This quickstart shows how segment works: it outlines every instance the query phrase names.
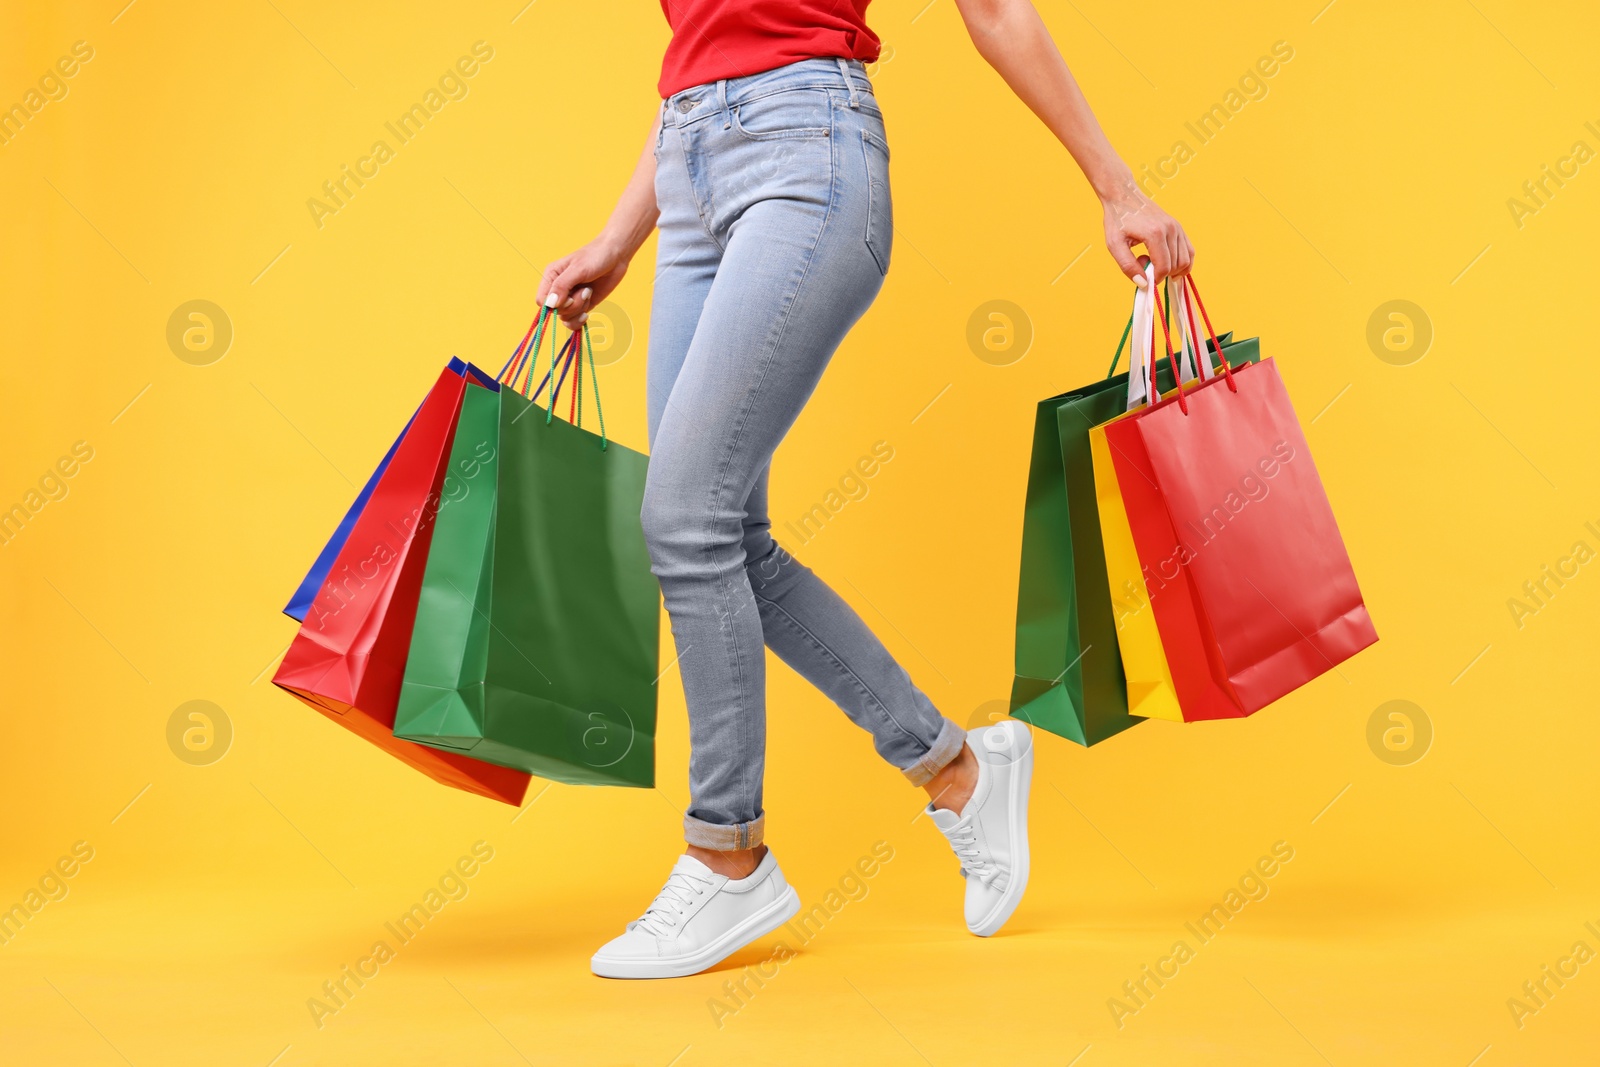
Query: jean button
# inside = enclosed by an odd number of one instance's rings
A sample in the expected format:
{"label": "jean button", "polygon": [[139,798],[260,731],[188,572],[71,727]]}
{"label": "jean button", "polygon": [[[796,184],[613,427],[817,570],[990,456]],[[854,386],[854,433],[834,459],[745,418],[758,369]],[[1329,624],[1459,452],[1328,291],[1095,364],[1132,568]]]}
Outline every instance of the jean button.
{"label": "jean button", "polygon": [[684,98],[679,100],[676,106],[678,111],[685,114],[693,110],[697,104],[696,100],[689,98]]}

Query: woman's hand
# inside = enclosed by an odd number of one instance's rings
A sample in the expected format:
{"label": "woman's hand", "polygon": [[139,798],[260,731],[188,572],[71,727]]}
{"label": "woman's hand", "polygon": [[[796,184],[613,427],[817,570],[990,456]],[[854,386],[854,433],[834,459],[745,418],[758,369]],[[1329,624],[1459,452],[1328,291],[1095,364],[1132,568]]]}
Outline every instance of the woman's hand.
{"label": "woman's hand", "polygon": [[1135,187],[1103,201],[1104,225],[1108,250],[1126,275],[1142,288],[1147,283],[1142,268],[1132,249],[1134,245],[1143,243],[1154,266],[1155,280],[1159,282],[1169,276],[1189,274],[1195,255],[1194,249],[1181,225]]}
{"label": "woman's hand", "polygon": [[549,303],[556,308],[563,324],[574,331],[586,320],[589,311],[607,298],[619,285],[626,273],[631,257],[621,246],[602,235],[575,251],[549,264],[542,273],[537,300],[542,304]]}

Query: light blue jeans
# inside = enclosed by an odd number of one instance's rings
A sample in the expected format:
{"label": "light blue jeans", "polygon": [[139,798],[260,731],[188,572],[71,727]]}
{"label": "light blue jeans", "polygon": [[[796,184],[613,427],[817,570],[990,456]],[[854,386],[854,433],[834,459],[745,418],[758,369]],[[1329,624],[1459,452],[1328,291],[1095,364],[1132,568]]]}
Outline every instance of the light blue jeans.
{"label": "light blue jeans", "polygon": [[683,91],[664,101],[656,154],[660,236],[649,345],[648,407],[651,459],[642,513],[643,530],[671,621],[691,725],[690,795],[684,826],[688,843],[718,850],[751,848],[762,842],[765,747],[765,644],[869,732],[880,755],[920,786],[961,751],[965,731],[939,713],[849,605],[772,539],[767,508],[768,464],[845,336],[879,293],[888,264],[893,232],[883,120],[861,64],[819,59]]}

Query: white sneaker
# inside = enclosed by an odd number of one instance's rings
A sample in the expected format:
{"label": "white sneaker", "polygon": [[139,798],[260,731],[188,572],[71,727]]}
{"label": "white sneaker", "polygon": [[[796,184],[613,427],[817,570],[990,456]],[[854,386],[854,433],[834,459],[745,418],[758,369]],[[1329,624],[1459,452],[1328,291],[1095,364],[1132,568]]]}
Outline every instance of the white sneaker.
{"label": "white sneaker", "polygon": [[925,810],[956,851],[966,883],[964,912],[969,931],[985,938],[997,932],[1012,915],[1024,892],[1029,874],[1029,853],[1027,833],[1027,807],[1034,758],[1029,728],[1018,720],[1004,720],[994,725],[969,731],[967,741],[979,761],[978,783],[960,814],[930,806]]}
{"label": "white sneaker", "polygon": [[603,977],[636,979],[682,977],[703,971],[786,923],[800,908],[799,897],[786,881],[769,849],[753,873],[744,879],[733,880],[716,873],[691,856],[680,856],[662,890],[640,919],[630,922],[622,935],[605,944],[591,959],[592,973]]}

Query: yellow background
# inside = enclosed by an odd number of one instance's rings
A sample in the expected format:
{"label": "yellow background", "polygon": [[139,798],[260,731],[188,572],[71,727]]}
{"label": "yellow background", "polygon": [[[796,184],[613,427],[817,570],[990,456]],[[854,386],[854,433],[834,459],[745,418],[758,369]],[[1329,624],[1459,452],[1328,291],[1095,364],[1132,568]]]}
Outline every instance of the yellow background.
{"label": "yellow background", "polygon": [[[0,1059],[17,1064],[953,1064],[1567,1064],[1592,1054],[1600,1011],[1600,963],[1590,963],[1519,1029],[1506,1002],[1600,923],[1594,633],[1600,620],[1600,564],[1590,563],[1519,629],[1506,602],[1600,523],[1590,331],[1600,180],[1591,162],[1518,228],[1505,202],[1600,125],[1593,5],[1470,0],[1042,4],[1046,18],[1125,159],[1153,164],[1279,40],[1295,54],[1158,195],[1191,232],[1216,327],[1262,337],[1295,398],[1382,641],[1249,721],[1184,725],[1151,721],[1090,751],[1042,737],[1033,802],[1034,882],[1005,936],[980,943],[961,930],[956,865],[909,790],[843,717],[776,663],[771,677],[770,840],[809,907],[882,840],[895,858],[738,1012],[717,1022],[708,1004],[770,941],[716,973],[657,985],[589,977],[587,955],[646,904],[677,851],[687,745],[677,674],[663,679],[658,792],[551,787],[522,814],[437,786],[271,688],[270,670],[294,631],[278,609],[399,426],[451,352],[496,368],[529,319],[538,266],[586,240],[603,220],[647,133],[665,24],[651,0],[351,4],[32,1],[0,13],[0,104],[18,100],[80,39],[95,55],[0,153],[5,228],[0,507],[19,502],[78,440],[95,455],[0,553],[5,640],[0,906],[10,907],[78,840],[95,856],[0,954]],[[1007,694],[1026,458],[1036,400],[1102,375],[1130,295],[1102,249],[1099,210],[1070,161],[970,48],[951,0],[879,0],[871,19],[892,51],[875,74],[890,129],[898,233],[891,276],[778,457],[772,504],[778,527],[810,510],[881,439],[895,456],[799,555],[838,585],[945,712],[965,722]],[[319,1030],[305,1004],[480,839],[496,850],[470,887]],[[319,230],[305,204],[480,39],[495,55],[427,128]],[[1119,1029],[1107,1005],[1279,840],[1295,849],[1269,888]],[[634,326],[632,349],[603,374],[614,436],[640,447],[652,243],[615,298]],[[235,331],[230,351],[207,367],[180,362],[166,342],[168,316],[194,298],[223,307]],[[167,747],[168,717],[196,698],[224,708],[235,737],[219,763],[192,767]],[[1435,734],[1422,760],[1394,767],[1368,749],[1368,717],[1395,698],[1421,706]],[[994,298],[1024,308],[1034,336],[1024,357],[997,367],[968,348],[967,317]],[[1395,298],[1421,306],[1434,330],[1425,358],[1399,367],[1367,344],[1368,317]]]}

